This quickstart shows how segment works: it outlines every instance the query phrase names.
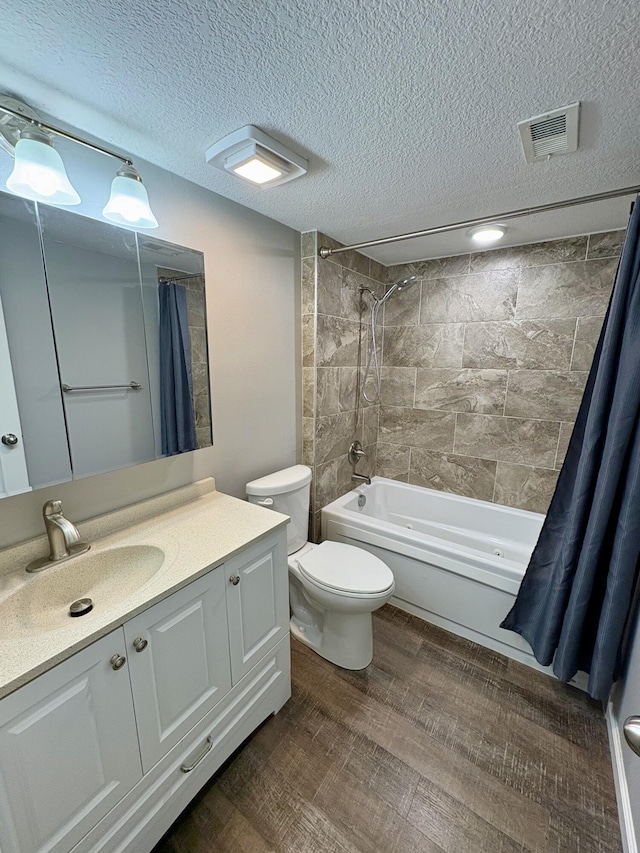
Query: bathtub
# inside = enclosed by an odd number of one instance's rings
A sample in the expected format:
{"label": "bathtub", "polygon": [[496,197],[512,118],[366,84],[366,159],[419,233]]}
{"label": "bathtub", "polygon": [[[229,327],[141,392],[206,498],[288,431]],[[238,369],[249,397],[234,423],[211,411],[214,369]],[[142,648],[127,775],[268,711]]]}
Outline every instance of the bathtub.
{"label": "bathtub", "polygon": [[548,671],[536,662],[529,645],[517,634],[501,629],[499,625],[513,604],[544,519],[543,515],[402,483],[381,477],[373,477],[371,485],[362,485],[322,509],[322,538],[359,546],[381,558],[394,572],[396,587],[391,603],[425,620],[537,669]]}

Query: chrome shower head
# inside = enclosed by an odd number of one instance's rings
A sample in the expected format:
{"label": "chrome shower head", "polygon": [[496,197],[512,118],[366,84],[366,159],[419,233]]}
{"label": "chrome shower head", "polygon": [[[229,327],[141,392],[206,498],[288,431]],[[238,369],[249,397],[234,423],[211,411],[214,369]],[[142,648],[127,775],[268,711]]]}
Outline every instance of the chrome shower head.
{"label": "chrome shower head", "polygon": [[393,295],[400,292],[404,289],[409,287],[418,281],[417,276],[413,275],[399,280],[392,285],[379,302],[384,302]]}

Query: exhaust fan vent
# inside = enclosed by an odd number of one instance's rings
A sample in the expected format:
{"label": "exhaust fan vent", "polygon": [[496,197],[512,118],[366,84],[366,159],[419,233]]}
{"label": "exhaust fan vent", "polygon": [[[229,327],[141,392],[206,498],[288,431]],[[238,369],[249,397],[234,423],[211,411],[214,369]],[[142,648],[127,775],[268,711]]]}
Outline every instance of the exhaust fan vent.
{"label": "exhaust fan vent", "polygon": [[576,151],[578,147],[578,127],[580,102],[534,117],[518,123],[525,158],[527,162],[533,162],[544,159],[553,154],[561,154]]}

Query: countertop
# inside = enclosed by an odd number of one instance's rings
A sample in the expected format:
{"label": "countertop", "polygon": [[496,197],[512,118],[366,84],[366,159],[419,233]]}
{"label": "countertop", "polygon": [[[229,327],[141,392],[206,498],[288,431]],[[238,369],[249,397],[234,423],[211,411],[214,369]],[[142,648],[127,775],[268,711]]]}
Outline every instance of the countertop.
{"label": "countertop", "polygon": [[[62,622],[62,627],[45,632],[37,629],[37,614],[20,613],[20,630],[13,636],[6,619],[4,629],[0,624],[0,698],[6,695],[123,624],[131,618],[227,560],[248,545],[287,525],[289,518],[284,515],[223,494],[215,490],[215,482],[210,478],[77,525],[83,538],[92,544],[89,556],[110,548],[142,544],[160,547],[166,555],[163,565],[151,579],[117,604],[103,610],[96,600],[93,611],[84,616]],[[42,574],[26,574],[25,567],[30,561],[47,553],[47,539],[43,537],[0,551],[0,611],[9,612],[12,594],[27,584],[37,584]],[[79,565],[86,555],[80,555],[71,560],[45,569],[45,574],[58,573],[63,586],[65,566]]]}

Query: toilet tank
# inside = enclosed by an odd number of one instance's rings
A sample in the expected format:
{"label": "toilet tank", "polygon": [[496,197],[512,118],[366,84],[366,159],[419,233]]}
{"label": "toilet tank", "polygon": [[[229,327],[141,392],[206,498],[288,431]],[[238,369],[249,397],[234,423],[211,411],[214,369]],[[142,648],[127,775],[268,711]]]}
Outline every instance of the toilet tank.
{"label": "toilet tank", "polygon": [[290,516],[291,520],[287,527],[288,555],[294,552],[306,544],[309,518],[310,485],[312,474],[308,466],[296,465],[255,480],[245,485],[249,502],[264,506]]}

